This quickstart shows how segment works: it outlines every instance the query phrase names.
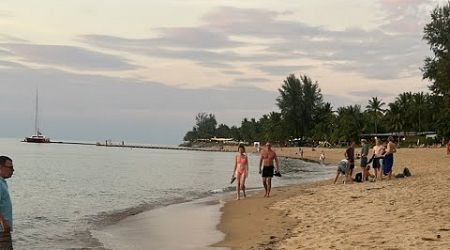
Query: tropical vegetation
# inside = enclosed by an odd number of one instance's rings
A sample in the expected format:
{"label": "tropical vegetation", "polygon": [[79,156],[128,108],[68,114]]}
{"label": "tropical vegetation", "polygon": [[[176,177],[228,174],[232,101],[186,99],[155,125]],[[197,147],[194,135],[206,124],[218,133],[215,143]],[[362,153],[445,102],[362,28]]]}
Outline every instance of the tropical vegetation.
{"label": "tropical vegetation", "polygon": [[185,135],[184,140],[189,141],[218,137],[232,138],[237,141],[268,141],[279,142],[298,141],[302,142],[313,141],[326,141],[334,143],[358,139],[361,134],[373,134],[393,132],[411,132],[436,131],[439,138],[450,139],[450,7],[450,2],[444,6],[435,8],[431,14],[431,22],[425,26],[423,39],[427,41],[434,55],[424,59],[423,78],[430,81],[429,92],[407,92],[401,93],[390,103],[386,103],[377,96],[371,97],[364,108],[359,105],[352,105],[334,108],[330,103],[324,101],[318,82],[305,75],[296,76],[292,74],[286,77],[278,91],[279,95],[275,102],[280,111],[266,114],[259,118],[244,118],[239,127],[222,124],[218,125],[214,114],[199,113],[196,118],[196,125]]}

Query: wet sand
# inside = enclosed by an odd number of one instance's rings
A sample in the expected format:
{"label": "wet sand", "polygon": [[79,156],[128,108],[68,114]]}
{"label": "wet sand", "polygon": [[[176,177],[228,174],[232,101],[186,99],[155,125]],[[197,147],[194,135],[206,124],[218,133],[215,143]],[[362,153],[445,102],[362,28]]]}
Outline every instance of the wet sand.
{"label": "wet sand", "polygon": [[224,234],[217,230],[216,226],[220,218],[220,208],[223,204],[220,197],[211,197],[186,203],[176,204],[165,207],[155,209],[132,216],[126,218],[118,223],[93,232],[94,237],[100,240],[107,249],[127,250],[168,249],[166,250],[179,249],[190,249],[194,250],[210,249],[210,245],[223,239]]}
{"label": "wet sand", "polygon": [[[408,167],[414,176],[408,178],[349,184],[332,184],[332,180],[305,185],[274,189],[272,198],[263,198],[263,193],[257,193],[252,197],[245,200],[227,202],[222,209],[223,213],[218,228],[226,235],[224,240],[214,245],[239,249],[449,249],[450,242],[450,161],[444,148],[438,149],[400,149],[395,157],[394,174],[402,172],[404,167]],[[343,156],[345,149],[324,149],[327,163],[336,164]],[[276,149],[279,156],[299,157],[298,148]],[[321,149],[314,151],[304,148],[304,157],[313,160],[318,160]],[[356,167],[357,173],[360,167]]]}

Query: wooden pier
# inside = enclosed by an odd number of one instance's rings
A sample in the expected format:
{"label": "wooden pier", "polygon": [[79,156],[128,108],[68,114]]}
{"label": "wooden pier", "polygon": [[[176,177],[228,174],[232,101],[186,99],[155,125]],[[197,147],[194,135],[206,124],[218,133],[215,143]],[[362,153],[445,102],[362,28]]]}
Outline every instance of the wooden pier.
{"label": "wooden pier", "polygon": [[147,145],[125,144],[116,144],[94,143],[76,142],[56,141],[51,141],[48,143],[57,144],[79,145],[93,146],[104,147],[125,148],[147,149],[173,150],[197,151],[218,152],[222,151],[220,149],[202,148],[181,147],[171,146],[165,146]]}

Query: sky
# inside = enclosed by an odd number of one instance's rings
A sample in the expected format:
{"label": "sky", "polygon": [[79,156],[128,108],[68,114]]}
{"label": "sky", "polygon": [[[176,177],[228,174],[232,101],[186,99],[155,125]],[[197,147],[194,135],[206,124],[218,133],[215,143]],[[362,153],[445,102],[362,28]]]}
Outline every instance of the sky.
{"label": "sky", "polygon": [[430,21],[430,13],[436,6],[446,4],[445,0],[249,0],[162,0],[158,1],[148,0],[42,0],[36,1],[2,0],[0,6],[0,137],[21,138],[34,133],[35,89],[39,89],[39,126],[42,132],[54,140],[102,141],[107,140],[172,145],[181,143],[185,133],[195,125],[195,116],[200,112],[214,113],[218,122],[238,126],[244,117],[260,119],[261,115],[278,110],[276,103],[278,89],[289,74],[306,75],[318,82],[325,100],[335,107],[357,104],[365,106],[370,98],[376,96],[389,103],[400,93],[406,91],[428,91],[428,82],[422,79],[423,59],[431,53],[427,44],[422,38],[424,25]]}

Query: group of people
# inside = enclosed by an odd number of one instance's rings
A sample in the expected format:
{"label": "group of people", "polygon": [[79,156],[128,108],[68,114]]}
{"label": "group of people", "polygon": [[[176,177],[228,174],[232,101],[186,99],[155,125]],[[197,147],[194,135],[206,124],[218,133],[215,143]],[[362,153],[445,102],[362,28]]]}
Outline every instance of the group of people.
{"label": "group of people", "polygon": [[[262,180],[265,191],[264,197],[270,197],[271,187],[271,181],[274,174],[280,176],[280,167],[278,159],[276,153],[272,150],[271,143],[267,142],[265,146],[267,146],[262,150],[259,165],[259,173],[262,177]],[[246,154],[245,147],[242,145],[238,145],[238,153],[235,158],[234,171],[233,169],[232,181],[237,180],[236,186],[237,194],[236,200],[241,200],[241,190],[244,197],[246,197],[245,182],[248,176],[249,170],[248,158]]]}
{"label": "group of people", "polygon": [[[365,138],[361,140],[361,153],[356,155],[360,157],[361,176],[361,182],[368,180],[371,176],[372,181],[381,180],[386,175],[390,181],[392,174],[394,159],[394,154],[397,150],[397,147],[392,136],[390,136],[386,142],[382,142],[379,138],[376,138],[375,143],[372,149],[372,154],[369,160],[370,146]],[[352,141],[344,154],[345,158],[339,162],[336,177],[334,181],[335,184],[342,173],[345,177],[344,183],[348,181],[353,181],[353,173],[355,166],[355,142]],[[370,166],[372,166],[374,173],[370,173]]]}

